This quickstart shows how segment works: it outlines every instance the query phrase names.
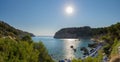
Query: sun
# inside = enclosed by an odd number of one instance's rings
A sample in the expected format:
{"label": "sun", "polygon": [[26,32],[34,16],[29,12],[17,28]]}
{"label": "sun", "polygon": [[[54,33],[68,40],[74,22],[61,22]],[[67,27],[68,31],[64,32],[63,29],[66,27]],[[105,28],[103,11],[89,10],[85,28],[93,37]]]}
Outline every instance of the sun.
{"label": "sun", "polygon": [[65,10],[67,14],[72,14],[73,12],[73,7],[69,6],[68,7],[67,6]]}

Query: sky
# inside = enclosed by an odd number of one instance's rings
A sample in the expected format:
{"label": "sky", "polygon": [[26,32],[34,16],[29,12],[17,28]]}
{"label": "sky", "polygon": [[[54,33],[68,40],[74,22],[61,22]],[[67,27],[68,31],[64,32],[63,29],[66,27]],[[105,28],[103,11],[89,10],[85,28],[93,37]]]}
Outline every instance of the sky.
{"label": "sky", "polygon": [[[110,26],[112,24],[116,24],[114,23],[120,22],[120,0],[0,0],[0,20],[4,21],[9,24],[18,29],[22,29],[21,30],[30,32],[36,35],[45,36],[49,35],[53,35],[59,30],[63,28],[72,27],[76,27],[89,26],[94,28],[101,27]],[[72,14],[67,14],[65,11],[65,10],[67,6],[71,6],[73,9],[74,10]]]}

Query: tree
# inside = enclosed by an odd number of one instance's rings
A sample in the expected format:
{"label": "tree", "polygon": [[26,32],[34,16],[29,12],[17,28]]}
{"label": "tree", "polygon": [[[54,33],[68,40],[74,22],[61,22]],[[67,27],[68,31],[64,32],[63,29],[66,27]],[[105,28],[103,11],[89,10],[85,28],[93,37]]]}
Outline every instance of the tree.
{"label": "tree", "polygon": [[27,35],[23,37],[22,36],[22,41],[27,41],[32,42],[32,38],[28,35]]}
{"label": "tree", "polygon": [[[50,56],[49,56],[47,51],[43,44],[41,42],[39,43],[34,43],[32,42],[30,43],[26,41],[20,41],[20,42],[13,40],[9,39],[5,38],[7,39],[0,39],[0,62],[54,62]],[[42,58],[42,61],[39,60]]]}

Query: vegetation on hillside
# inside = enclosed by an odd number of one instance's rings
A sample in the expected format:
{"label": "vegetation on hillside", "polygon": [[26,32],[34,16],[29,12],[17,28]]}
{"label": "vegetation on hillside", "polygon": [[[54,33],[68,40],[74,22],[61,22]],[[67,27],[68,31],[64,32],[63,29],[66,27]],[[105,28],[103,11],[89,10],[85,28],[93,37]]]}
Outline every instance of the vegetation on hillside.
{"label": "vegetation on hillside", "polygon": [[120,40],[120,32],[119,34],[120,30],[120,23],[116,23],[118,24],[114,24],[110,26],[106,27],[96,28],[92,28],[88,26],[80,27],[66,28],[64,28],[55,33],[54,38],[76,38],[89,37],[97,37],[98,35],[98,37],[106,35],[105,36],[107,35],[108,37],[109,35],[113,38],[116,37],[114,38],[119,38]]}
{"label": "vegetation on hillside", "polygon": [[[33,42],[31,38],[32,35],[33,37],[33,34],[19,30],[20,29],[14,29],[16,28],[12,27],[8,24],[2,21],[0,21],[0,62],[54,62],[50,56],[49,55],[45,47],[41,42],[37,43]],[[119,52],[118,53],[118,48],[120,45],[120,23],[119,23],[112,25],[108,27],[98,28],[91,28],[87,26],[86,27],[74,28],[65,28],[61,30],[56,33],[55,38],[76,38],[85,37],[85,36],[97,38],[101,40],[105,40],[103,42],[104,46],[98,51],[98,56],[94,57],[88,57],[84,59],[73,59],[72,62],[101,62],[103,61],[103,57],[104,57],[103,53],[111,60],[109,61],[115,60]],[[72,37],[69,37],[70,36]]]}
{"label": "vegetation on hillside", "polygon": [[34,36],[32,33],[29,33],[15,28],[6,23],[2,21],[0,21],[0,38],[5,37],[9,37],[13,39],[20,38],[21,38],[27,35]]}
{"label": "vegetation on hillside", "polygon": [[79,59],[73,59],[73,62],[85,62],[83,61],[88,62],[102,62],[103,58],[103,54],[104,54],[108,57],[110,62],[115,62],[120,61],[120,57],[118,56],[120,51],[118,51],[118,47],[120,47],[120,23],[118,23],[113,25],[112,25],[108,27],[103,28],[99,28],[93,29],[93,31],[95,35],[94,37],[97,36],[99,36],[99,39],[102,40],[103,40],[103,42],[104,46],[101,48],[97,57],[89,57],[83,60]]}
{"label": "vegetation on hillside", "polygon": [[68,28],[64,28],[55,33],[54,38],[77,38],[90,37],[94,37],[100,35],[98,36],[103,35],[105,35],[107,33],[107,29],[105,28],[92,28],[88,26],[83,26],[85,27],[80,27]]}
{"label": "vegetation on hillside", "polygon": [[42,43],[43,42],[33,42],[31,38],[31,36],[35,36],[33,34],[19,30],[20,29],[16,29],[8,24],[2,21],[0,21],[0,62],[54,62],[50,56],[49,56],[48,52],[45,47]]}

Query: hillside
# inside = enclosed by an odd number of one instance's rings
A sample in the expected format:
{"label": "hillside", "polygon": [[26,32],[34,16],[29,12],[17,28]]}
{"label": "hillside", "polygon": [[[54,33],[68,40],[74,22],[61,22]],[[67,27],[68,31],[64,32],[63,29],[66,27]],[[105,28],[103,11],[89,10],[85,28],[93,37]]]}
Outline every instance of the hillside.
{"label": "hillside", "polygon": [[[83,27],[69,28],[64,28],[60,30],[57,32],[56,33],[54,37],[55,38],[59,39],[68,38],[78,38],[87,37],[91,37],[99,40],[101,41],[96,43],[100,43],[102,44],[102,48],[101,46],[100,50],[98,50],[98,55],[95,57],[88,57],[83,60],[84,59],[73,59],[72,62],[84,62],[82,61],[87,62],[102,62],[103,60],[107,62],[107,61],[112,62],[118,62],[120,60],[119,53],[120,55],[119,51],[120,52],[118,48],[120,48],[120,23],[118,22],[119,23],[113,24],[111,26],[99,28],[91,28],[88,26]],[[106,58],[108,60],[105,60]],[[104,57],[105,59],[103,59]]]}
{"label": "hillside", "polygon": [[103,44],[102,47],[98,52],[99,52],[97,57],[89,57],[83,60],[79,59],[75,60],[72,61],[75,62],[83,62],[81,61],[90,62],[101,62],[104,57],[105,57],[111,61],[109,62],[118,62],[116,61],[120,60],[120,57],[118,57],[119,53],[118,47],[119,48],[120,46],[120,24],[119,22],[115,24],[112,24],[111,26],[100,28],[91,28],[87,26],[87,27],[72,28],[64,28],[60,30],[57,32],[56,33],[54,37],[55,38],[76,38],[87,37],[91,37],[96,39],[96,38],[102,41],[97,43],[101,43]]}
{"label": "hillside", "polygon": [[2,37],[6,37],[17,38],[21,38],[25,36],[26,35],[34,36],[32,33],[26,32],[15,28],[6,23],[2,21],[0,21],[0,39]]}
{"label": "hillside", "polygon": [[104,35],[106,33],[106,29],[104,28],[92,28],[88,26],[83,26],[85,27],[80,27],[68,28],[64,28],[55,33],[54,38],[79,38],[88,37],[92,37],[96,35]]}
{"label": "hillside", "polygon": [[118,34],[116,33],[120,33],[115,31],[120,30],[119,29],[120,25],[120,23],[118,23],[111,25],[112,26],[98,28],[92,28],[88,26],[80,27],[66,28],[61,29],[55,33],[54,38],[79,38],[88,37],[92,37],[103,36],[107,34],[110,34],[110,33],[110,32],[114,31],[114,33],[111,33],[111,34],[117,35],[118,37]]}
{"label": "hillside", "polygon": [[31,33],[30,33],[17,29],[2,21],[0,21],[0,62],[54,62],[48,53],[47,49],[45,47],[42,42],[33,42],[32,38],[29,36],[35,36]]}

